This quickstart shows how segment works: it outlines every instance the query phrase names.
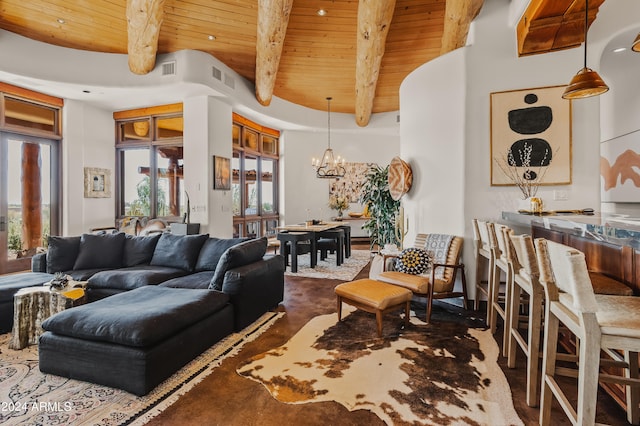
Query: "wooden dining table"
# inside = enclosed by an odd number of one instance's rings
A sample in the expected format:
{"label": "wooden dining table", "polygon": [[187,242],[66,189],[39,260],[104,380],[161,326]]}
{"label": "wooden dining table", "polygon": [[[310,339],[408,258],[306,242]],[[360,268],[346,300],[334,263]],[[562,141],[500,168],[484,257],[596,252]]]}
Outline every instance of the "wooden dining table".
{"label": "wooden dining table", "polygon": [[[317,233],[344,225],[341,221],[332,221],[330,222],[321,222],[317,224],[311,224],[307,225],[306,223],[285,225],[277,227],[278,233],[277,238],[281,241],[280,252],[286,263],[287,255],[286,241],[288,240],[288,234],[309,233],[310,247],[310,267],[314,268],[317,264],[317,252],[316,247]],[[292,247],[291,250],[291,272],[297,272],[297,250]],[[294,245],[295,241],[291,243]]]}

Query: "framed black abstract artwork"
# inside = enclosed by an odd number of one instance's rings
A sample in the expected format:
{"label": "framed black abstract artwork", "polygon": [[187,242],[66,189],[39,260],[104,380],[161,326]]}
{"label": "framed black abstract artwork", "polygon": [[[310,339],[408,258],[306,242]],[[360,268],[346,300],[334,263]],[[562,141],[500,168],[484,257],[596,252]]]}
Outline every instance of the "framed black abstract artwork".
{"label": "framed black abstract artwork", "polygon": [[565,86],[546,87],[490,93],[491,137],[491,186],[514,185],[514,174],[523,179],[535,181],[540,185],[559,185],[570,184],[572,180],[571,123],[571,101],[561,98]]}

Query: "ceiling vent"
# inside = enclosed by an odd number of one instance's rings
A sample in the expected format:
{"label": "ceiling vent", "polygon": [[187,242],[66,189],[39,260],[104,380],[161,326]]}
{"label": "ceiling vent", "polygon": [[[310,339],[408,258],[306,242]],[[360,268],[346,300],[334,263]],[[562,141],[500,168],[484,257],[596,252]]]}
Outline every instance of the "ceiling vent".
{"label": "ceiling vent", "polygon": [[170,75],[175,75],[176,73],[176,61],[171,61],[173,62],[167,62],[162,64],[162,74],[163,76]]}
{"label": "ceiling vent", "polygon": [[225,74],[224,77],[224,84],[233,89],[235,89],[235,81],[232,77],[227,74]]}
{"label": "ceiling vent", "polygon": [[214,66],[212,66],[212,77],[220,81],[222,80],[222,71]]}

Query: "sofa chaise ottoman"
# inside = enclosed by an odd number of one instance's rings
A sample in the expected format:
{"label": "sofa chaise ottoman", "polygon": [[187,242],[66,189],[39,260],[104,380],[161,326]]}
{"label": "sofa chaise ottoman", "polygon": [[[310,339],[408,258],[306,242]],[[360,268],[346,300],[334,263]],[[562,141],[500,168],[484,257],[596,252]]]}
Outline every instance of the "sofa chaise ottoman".
{"label": "sofa chaise ottoman", "polygon": [[53,274],[43,273],[37,273],[28,272],[24,273],[12,274],[0,277],[0,334],[10,332],[12,328],[14,313],[14,296],[17,291],[23,288],[37,286],[49,282],[53,278]]}
{"label": "sofa chaise ottoman", "polygon": [[118,388],[140,396],[148,393],[164,380],[205,350],[233,331],[233,308],[226,293],[209,290],[187,289],[146,286],[55,314],[43,322],[44,333],[39,340],[39,366],[41,372]]}

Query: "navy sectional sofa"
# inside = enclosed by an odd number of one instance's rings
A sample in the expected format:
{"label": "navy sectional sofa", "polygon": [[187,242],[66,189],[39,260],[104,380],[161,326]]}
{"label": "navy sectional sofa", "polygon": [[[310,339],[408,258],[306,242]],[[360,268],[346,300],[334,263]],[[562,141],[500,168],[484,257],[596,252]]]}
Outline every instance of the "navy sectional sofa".
{"label": "navy sectional sofa", "polygon": [[50,236],[48,252],[35,255],[32,260],[32,272],[0,277],[0,332],[7,332],[11,330],[13,318],[13,296],[20,288],[39,285],[49,281],[55,272],[63,272],[78,281],[87,281],[87,299],[92,302],[120,293],[151,285],[172,288],[207,289],[227,294],[233,309],[233,330],[241,329],[281,302],[284,294],[284,263],[280,255],[266,255],[267,238],[252,239],[238,238],[215,238],[204,234],[194,235],[177,235],[169,233],[154,234],[147,236],[133,236],[122,233],[112,234],[84,234],[80,236],[64,237]]}

